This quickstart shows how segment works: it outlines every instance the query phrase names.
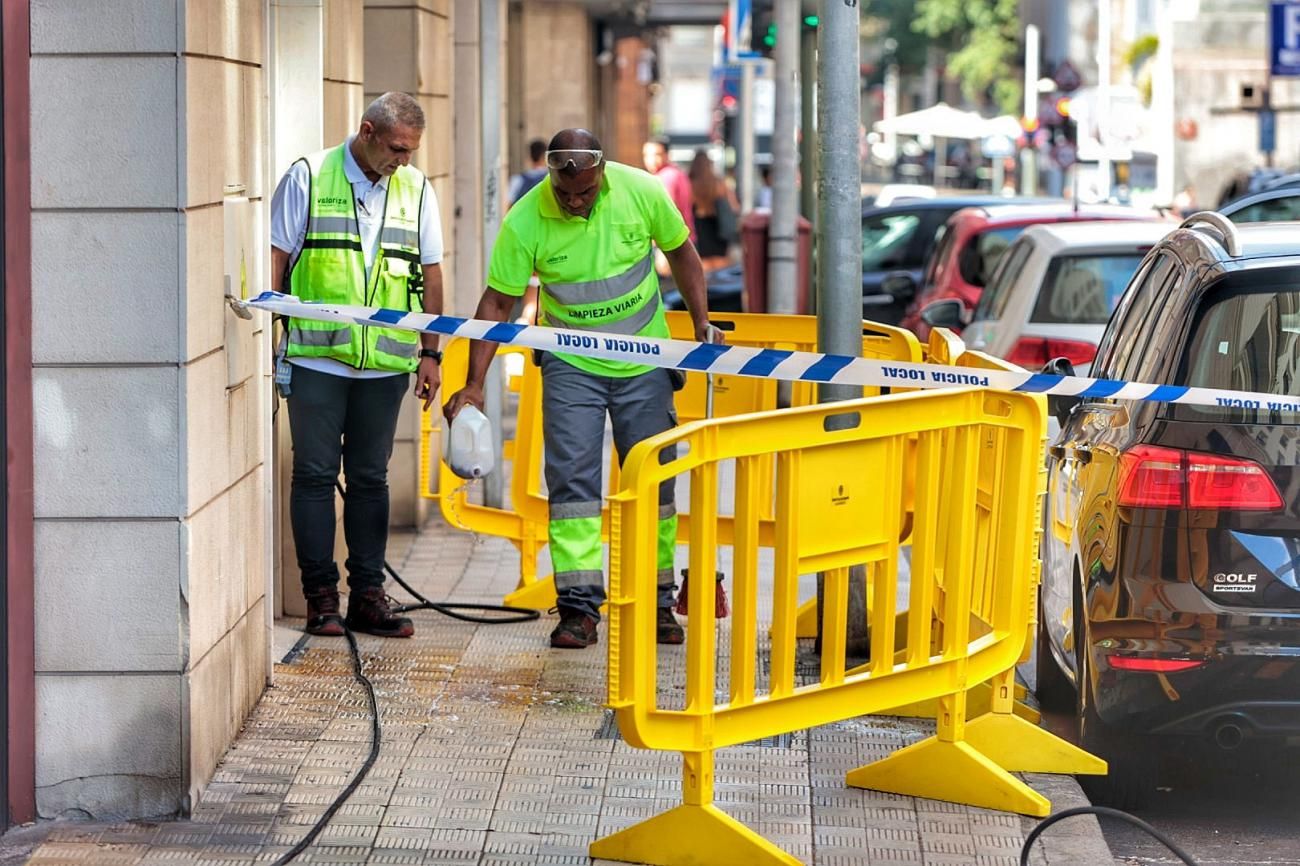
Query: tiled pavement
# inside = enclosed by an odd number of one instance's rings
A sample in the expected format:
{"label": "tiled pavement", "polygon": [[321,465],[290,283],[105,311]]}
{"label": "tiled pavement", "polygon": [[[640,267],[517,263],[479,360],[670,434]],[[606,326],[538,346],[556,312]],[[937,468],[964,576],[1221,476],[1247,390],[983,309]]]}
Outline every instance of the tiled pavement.
{"label": "tiled pavement", "polygon": [[[635,749],[622,742],[604,710],[604,650],[553,652],[544,645],[553,617],[524,625],[474,626],[424,611],[416,614],[417,636],[409,642],[362,637],[359,643],[381,707],[383,742],[378,761],[364,783],[299,862],[319,864],[586,864],[589,841],[680,804],[680,757]],[[346,644],[339,638],[298,639],[301,622],[284,621],[274,680],[187,820],[128,824],[57,823],[36,829],[45,840],[29,858],[35,866],[231,865],[272,861],[307,834],[368,753],[370,728],[364,695],[352,678]],[[719,807],[804,861],[827,866],[914,864],[1016,864],[1024,835],[1035,822],[1013,815],[844,787],[844,772],[927,735],[924,723],[865,717],[717,753],[716,792]],[[514,584],[518,556],[505,541],[453,531],[435,517],[423,535],[395,537],[389,550],[403,576],[429,598],[495,601]],[[1113,863],[1093,818],[1057,824],[1032,856],[1037,864]],[[1085,802],[1071,778],[1029,777],[1060,809]],[[665,667],[680,659],[680,648],[663,648]]]}

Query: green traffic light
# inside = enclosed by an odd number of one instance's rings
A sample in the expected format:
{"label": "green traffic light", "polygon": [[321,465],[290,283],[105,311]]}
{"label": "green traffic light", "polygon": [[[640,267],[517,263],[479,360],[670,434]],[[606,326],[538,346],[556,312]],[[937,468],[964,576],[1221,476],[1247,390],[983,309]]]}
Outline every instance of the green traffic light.
{"label": "green traffic light", "polygon": [[817,27],[819,23],[819,16],[815,15],[807,15],[803,20],[804,25],[813,28]]}

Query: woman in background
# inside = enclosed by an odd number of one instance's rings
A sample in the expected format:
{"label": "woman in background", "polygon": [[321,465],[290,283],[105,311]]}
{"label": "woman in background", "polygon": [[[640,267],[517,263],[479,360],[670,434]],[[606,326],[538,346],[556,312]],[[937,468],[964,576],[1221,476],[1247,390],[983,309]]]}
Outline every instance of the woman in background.
{"label": "woman in background", "polygon": [[736,242],[739,205],[734,194],[717,174],[706,151],[697,150],[688,173],[692,188],[692,208],[698,237],[696,245],[705,273],[731,265],[730,247]]}

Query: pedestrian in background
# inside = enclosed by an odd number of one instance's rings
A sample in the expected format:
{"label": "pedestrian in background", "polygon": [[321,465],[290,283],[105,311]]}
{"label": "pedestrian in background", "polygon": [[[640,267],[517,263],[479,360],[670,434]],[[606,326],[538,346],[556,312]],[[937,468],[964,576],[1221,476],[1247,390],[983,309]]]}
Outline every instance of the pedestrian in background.
{"label": "pedestrian in background", "polygon": [[689,177],[674,163],[669,160],[668,140],[663,138],[655,138],[643,144],[643,163],[647,171],[660,179],[691,233],[692,242],[696,241],[694,220],[692,212],[692,189]]}
{"label": "pedestrian in background", "polygon": [[705,271],[709,272],[731,265],[730,247],[738,238],[737,215],[740,207],[734,193],[716,173],[707,152],[702,149],[696,152],[689,171],[692,193],[692,208],[695,221],[698,253]]}
{"label": "pedestrian in background", "polygon": [[[606,161],[598,139],[586,129],[565,129],[550,141],[547,155],[548,177],[506,214],[492,253],[487,284],[474,317],[503,322],[535,271],[541,280],[540,324],[558,328],[663,338],[669,333],[652,258],[652,243],[662,249],[691,314],[696,341],[707,342],[715,330],[708,324],[704,275],[686,224],[660,182],[635,168]],[[636,443],[676,426],[673,393],[683,380],[662,368],[560,353],[542,355],[544,457],[549,506],[548,535],[560,621],[549,637],[552,648],[583,648],[596,643],[599,608],[605,597],[601,533],[603,494],[603,441],[607,414],[612,422],[615,446],[620,462]],[[658,589],[657,641],[679,645],[685,636],[672,612],[677,521],[672,480],[660,487],[657,567]],[[476,340],[472,345],[466,386],[447,401],[443,412],[449,422],[467,403],[483,408],[483,384],[496,344]],[[672,459],[675,449],[664,449],[662,460]]]}
{"label": "pedestrian in background", "polygon": [[[409,637],[414,632],[411,619],[394,614],[383,588],[389,509],[387,474],[400,407],[411,373],[416,373],[415,394],[429,407],[440,384],[438,336],[385,328],[290,318],[280,352],[291,373],[286,387],[294,459],[289,512],[308,615],[306,632],[318,635],[343,635],[345,620],[340,616],[339,573],[335,559],[335,485],[342,465],[346,488],[343,519],[350,593],[346,621],[350,629],[380,636]],[[339,145],[297,160],[282,178],[272,200],[271,249],[272,285],[303,300],[441,313],[443,239],[436,197],[423,173],[408,164],[422,137],[426,122],[418,102],[404,93],[388,92],[374,100],[365,111],[356,134]]]}
{"label": "pedestrian in background", "polygon": [[510,178],[508,188],[508,202],[511,206],[528,191],[546,176],[546,170],[544,158],[546,143],[540,139],[533,139],[528,146],[529,159],[530,163],[528,168]]}

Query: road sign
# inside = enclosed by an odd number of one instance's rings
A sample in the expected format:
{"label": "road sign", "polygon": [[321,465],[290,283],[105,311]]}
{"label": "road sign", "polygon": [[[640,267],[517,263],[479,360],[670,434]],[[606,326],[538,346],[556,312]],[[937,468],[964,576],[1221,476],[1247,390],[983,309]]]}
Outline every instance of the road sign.
{"label": "road sign", "polygon": [[1273,76],[1300,76],[1300,0],[1270,0],[1270,68]]}
{"label": "road sign", "polygon": [[1058,90],[1067,93],[1077,90],[1082,85],[1082,79],[1077,69],[1069,60],[1064,60],[1056,69],[1052,75]]}
{"label": "road sign", "polygon": [[1269,155],[1275,151],[1276,129],[1275,112],[1271,109],[1261,109],[1258,113],[1259,143],[1259,151]]}
{"label": "road sign", "polygon": [[757,58],[762,56],[760,52],[753,50],[753,4],[752,0],[729,0],[726,33],[726,60],[733,61]]}

